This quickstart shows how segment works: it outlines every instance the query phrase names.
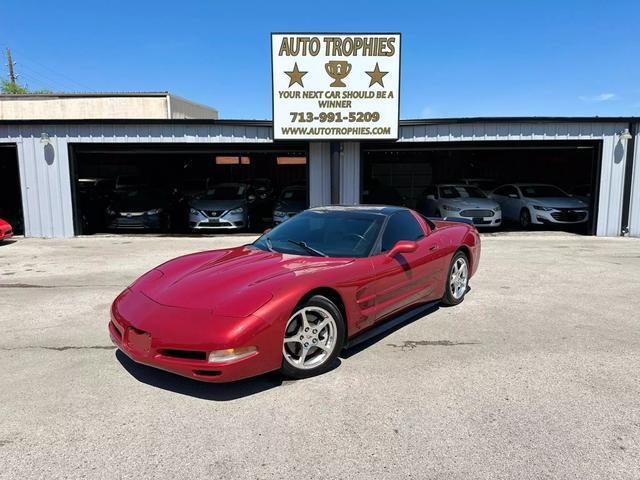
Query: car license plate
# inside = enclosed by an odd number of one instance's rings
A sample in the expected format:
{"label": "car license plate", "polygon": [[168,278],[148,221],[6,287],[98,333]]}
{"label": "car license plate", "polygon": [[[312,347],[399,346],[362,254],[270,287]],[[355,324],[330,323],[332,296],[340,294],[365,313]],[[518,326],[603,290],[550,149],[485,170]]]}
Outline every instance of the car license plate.
{"label": "car license plate", "polygon": [[132,349],[140,352],[146,354],[150,353],[151,347],[151,337],[148,333],[139,331],[130,327],[127,330],[127,343]]}
{"label": "car license plate", "polygon": [[209,219],[208,222],[210,224],[219,224],[220,222],[220,220],[218,219]]}

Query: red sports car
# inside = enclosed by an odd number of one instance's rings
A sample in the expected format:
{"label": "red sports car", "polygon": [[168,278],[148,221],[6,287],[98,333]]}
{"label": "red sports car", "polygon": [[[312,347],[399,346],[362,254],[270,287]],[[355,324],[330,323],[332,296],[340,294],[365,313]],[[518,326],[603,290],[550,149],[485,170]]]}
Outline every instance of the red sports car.
{"label": "red sports car", "polygon": [[122,292],[113,302],[109,330],[113,343],[134,361],[203,381],[228,382],[280,369],[286,376],[298,379],[327,371],[343,348],[397,324],[416,312],[416,308],[441,302],[448,305],[460,304],[467,292],[469,279],[477,269],[480,253],[480,238],[473,225],[451,221],[432,221],[407,208],[383,206],[331,206],[306,210],[260,237],[251,244],[229,249],[206,251],[176,258],[149,271]]}
{"label": "red sports car", "polygon": [[7,222],[0,218],[0,241],[1,241],[12,238],[13,234],[13,231],[11,225]]}

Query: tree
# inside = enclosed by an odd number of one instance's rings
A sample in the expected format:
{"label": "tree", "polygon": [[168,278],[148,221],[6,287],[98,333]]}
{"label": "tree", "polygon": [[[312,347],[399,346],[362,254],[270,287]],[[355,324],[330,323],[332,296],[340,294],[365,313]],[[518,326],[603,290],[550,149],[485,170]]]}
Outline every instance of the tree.
{"label": "tree", "polygon": [[8,80],[2,80],[0,87],[0,93],[5,94],[30,94],[28,93],[37,94],[49,94],[53,92],[47,89],[42,89],[30,91],[28,87],[15,83]]}
{"label": "tree", "polygon": [[25,94],[29,93],[27,88],[17,83],[14,83],[8,80],[2,80],[1,82],[0,91],[4,94]]}

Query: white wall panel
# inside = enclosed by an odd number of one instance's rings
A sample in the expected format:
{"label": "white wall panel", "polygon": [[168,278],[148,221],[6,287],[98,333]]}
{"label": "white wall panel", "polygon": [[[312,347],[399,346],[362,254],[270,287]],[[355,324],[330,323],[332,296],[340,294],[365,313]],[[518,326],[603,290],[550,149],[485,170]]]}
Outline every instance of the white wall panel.
{"label": "white wall panel", "polygon": [[311,142],[309,145],[309,197],[310,207],[327,205],[331,203],[331,171],[330,144],[327,142]]}
{"label": "white wall panel", "polygon": [[345,142],[341,153],[339,179],[339,193],[340,203],[345,205],[360,204],[360,143],[356,142]]}
{"label": "white wall panel", "polygon": [[635,138],[635,150],[633,166],[632,179],[631,195],[629,217],[629,232],[631,236],[640,237],[640,123],[637,123],[635,129],[636,133]]}

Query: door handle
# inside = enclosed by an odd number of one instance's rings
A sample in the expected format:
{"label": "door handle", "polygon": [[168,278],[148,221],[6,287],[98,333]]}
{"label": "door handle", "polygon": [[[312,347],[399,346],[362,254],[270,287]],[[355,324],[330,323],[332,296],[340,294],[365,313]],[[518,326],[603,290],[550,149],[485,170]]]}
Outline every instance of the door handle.
{"label": "door handle", "polygon": [[431,251],[435,250],[435,248],[436,250],[438,246],[436,245],[431,245],[428,250]]}

